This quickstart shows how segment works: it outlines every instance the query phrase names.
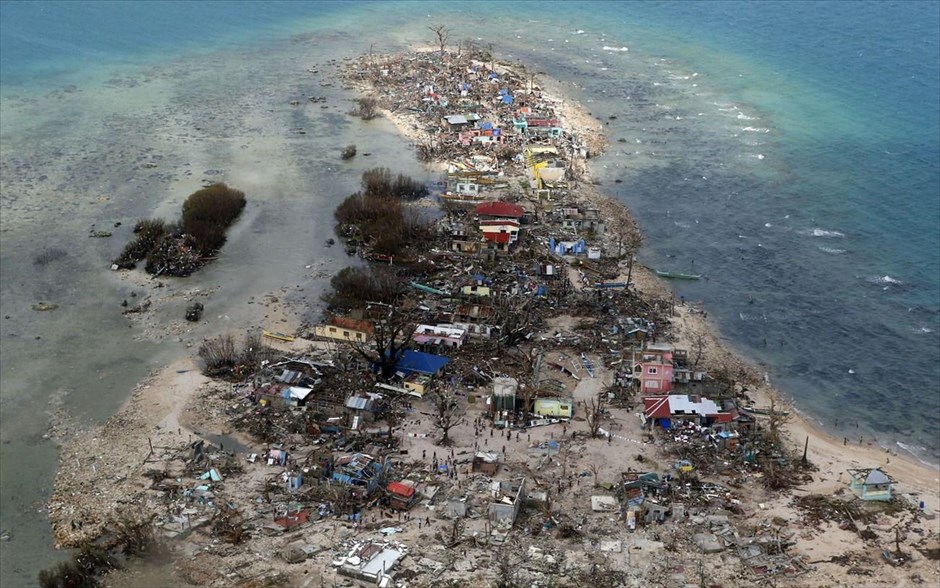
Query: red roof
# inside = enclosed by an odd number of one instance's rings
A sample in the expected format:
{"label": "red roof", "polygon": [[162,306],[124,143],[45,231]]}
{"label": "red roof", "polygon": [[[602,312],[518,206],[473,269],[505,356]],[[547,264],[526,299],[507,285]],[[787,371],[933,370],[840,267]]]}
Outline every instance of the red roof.
{"label": "red roof", "polygon": [[670,418],[671,414],[671,411],[669,403],[669,396],[659,396],[655,397],[644,397],[645,416],[648,418]]}
{"label": "red roof", "polygon": [[515,218],[520,218],[524,215],[524,211],[522,207],[518,205],[501,201],[493,201],[479,204],[475,210],[475,214],[482,216],[489,216]]}
{"label": "red roof", "polygon": [[394,494],[410,498],[415,492],[415,488],[399,482],[390,482],[387,487],[388,491]]}

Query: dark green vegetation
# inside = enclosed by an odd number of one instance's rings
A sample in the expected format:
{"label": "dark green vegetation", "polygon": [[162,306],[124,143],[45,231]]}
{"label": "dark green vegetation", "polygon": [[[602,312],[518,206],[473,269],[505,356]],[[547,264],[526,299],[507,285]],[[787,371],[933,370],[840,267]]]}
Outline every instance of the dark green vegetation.
{"label": "dark green vegetation", "polygon": [[178,223],[167,223],[161,219],[140,220],[134,228],[135,237],[113,262],[122,269],[133,269],[139,261],[146,260],[145,271],[157,275],[164,274],[178,276],[187,276],[200,268],[225,244],[225,231],[240,215],[246,204],[245,194],[222,183],[218,183],[197,191],[188,197],[182,207],[182,217]]}
{"label": "dark green vegetation", "polygon": [[406,201],[421,198],[429,193],[425,185],[403,174],[394,175],[386,168],[375,168],[364,172],[362,178],[362,190],[348,197],[337,208],[334,215],[338,223],[337,232],[351,246],[363,246],[365,254],[391,257],[412,254],[431,241],[432,235],[428,223],[421,219],[418,213],[405,205]]}
{"label": "dark green vegetation", "polygon": [[322,299],[334,310],[342,312],[347,312],[354,309],[363,308],[369,303],[395,304],[405,292],[405,282],[393,272],[383,267],[346,267],[333,276],[330,281],[332,289],[329,293],[323,295]]}

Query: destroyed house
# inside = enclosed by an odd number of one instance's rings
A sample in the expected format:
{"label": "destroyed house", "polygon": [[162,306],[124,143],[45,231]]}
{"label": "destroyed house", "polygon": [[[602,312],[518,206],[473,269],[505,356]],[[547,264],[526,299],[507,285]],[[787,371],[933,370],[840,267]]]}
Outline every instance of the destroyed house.
{"label": "destroyed house", "polygon": [[507,528],[512,528],[526,498],[525,485],[525,477],[515,481],[492,481],[491,486],[493,501],[489,506],[488,515],[490,523],[496,527]]}
{"label": "destroyed house", "polygon": [[556,241],[554,237],[551,237],[548,243],[549,251],[554,254],[559,256],[570,255],[576,256],[583,255],[588,253],[588,247],[583,239],[576,241]]}
{"label": "destroyed house", "polygon": [[389,584],[390,578],[387,574],[406,553],[402,547],[394,547],[388,544],[381,544],[370,541],[363,544],[358,544],[337,564],[339,573],[379,586],[385,586]]}
{"label": "destroyed house", "polygon": [[345,405],[349,418],[351,429],[358,429],[363,422],[374,420],[376,415],[384,412],[386,408],[385,398],[382,394],[367,391],[363,391],[350,395],[346,400]]}
{"label": "destroyed house", "polygon": [[601,217],[599,209],[590,209],[566,208],[562,210],[562,216],[561,223],[563,228],[575,231],[591,231],[602,234],[605,230],[605,223]]}
{"label": "destroyed house", "polygon": [[487,338],[498,337],[500,330],[498,326],[476,323],[461,323],[455,322],[451,323],[456,327],[464,329],[468,334],[471,337]]}
{"label": "destroyed house", "polygon": [[260,404],[265,405],[269,405],[276,408],[293,407],[301,407],[305,406],[312,392],[312,388],[299,386],[290,386],[275,384],[260,387],[252,393],[253,398]]}
{"label": "destroyed house", "polygon": [[279,374],[276,378],[278,382],[284,384],[311,388],[316,386],[321,381],[320,378],[316,378],[309,376],[302,371],[286,369],[287,368],[281,370]]}
{"label": "destroyed house", "polygon": [[466,331],[457,327],[442,325],[435,326],[423,324],[419,324],[412,335],[412,339],[419,345],[430,347],[453,348],[459,348],[467,341],[468,335]]}
{"label": "destroyed house", "polygon": [[346,342],[363,342],[367,341],[371,338],[374,328],[371,322],[343,317],[334,317],[326,324],[314,326],[314,333],[317,337]]}
{"label": "destroyed house", "polygon": [[691,422],[703,426],[726,426],[732,423],[734,419],[734,415],[726,411],[712,400],[694,395],[668,395],[664,396],[644,397],[644,417],[667,430],[676,421]]}
{"label": "destroyed house", "polygon": [[479,282],[474,284],[462,286],[460,292],[462,296],[470,296],[489,297],[491,294],[491,287],[488,285],[483,285]]}
{"label": "destroyed house", "polygon": [[496,318],[496,311],[494,307],[487,305],[475,303],[459,304],[454,313],[454,322],[489,322]]}
{"label": "destroyed house", "polygon": [[381,485],[390,469],[390,464],[384,465],[368,454],[359,453],[343,456],[336,459],[333,464],[331,476],[332,480],[355,488],[362,498],[369,496]]}
{"label": "destroyed house", "polygon": [[854,469],[848,470],[850,477],[850,489],[863,500],[872,501],[891,501],[894,480],[877,467],[872,469]]}
{"label": "destroyed house", "polygon": [[480,250],[481,244],[478,237],[468,234],[467,229],[459,228],[451,231],[450,236],[450,250],[455,252],[464,253],[475,253]]}
{"label": "destroyed house", "polygon": [[659,475],[654,472],[643,473],[631,471],[621,473],[621,480],[616,493],[626,508],[636,510],[641,508],[649,497],[660,495],[664,487]]}
{"label": "destroyed house", "polygon": [[417,502],[418,496],[414,484],[407,484],[403,482],[390,482],[386,488],[389,500],[389,505],[392,509],[399,510],[408,510]]}
{"label": "destroyed house", "polygon": [[497,472],[499,468],[499,455],[494,452],[489,452],[477,451],[473,458],[471,467],[473,472],[483,473],[489,476],[494,476]]}

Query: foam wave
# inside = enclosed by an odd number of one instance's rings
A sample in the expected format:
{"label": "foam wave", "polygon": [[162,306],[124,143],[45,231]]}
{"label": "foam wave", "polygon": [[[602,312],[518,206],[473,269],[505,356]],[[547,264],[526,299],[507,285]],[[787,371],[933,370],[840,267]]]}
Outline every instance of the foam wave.
{"label": "foam wave", "polygon": [[902,449],[921,463],[934,469],[940,469],[937,463],[925,460],[920,456],[927,452],[926,447],[914,447],[899,441],[894,442]]}
{"label": "foam wave", "polygon": [[626,47],[618,47],[604,46],[603,45],[602,50],[606,51],[619,52],[626,52],[630,50]]}
{"label": "foam wave", "polygon": [[755,321],[766,321],[767,319],[766,315],[762,314],[751,314],[742,312],[738,314],[741,320],[746,322]]}
{"label": "foam wave", "polygon": [[819,246],[818,249],[828,254],[837,255],[846,253],[846,250],[843,249],[833,248],[823,246]]}

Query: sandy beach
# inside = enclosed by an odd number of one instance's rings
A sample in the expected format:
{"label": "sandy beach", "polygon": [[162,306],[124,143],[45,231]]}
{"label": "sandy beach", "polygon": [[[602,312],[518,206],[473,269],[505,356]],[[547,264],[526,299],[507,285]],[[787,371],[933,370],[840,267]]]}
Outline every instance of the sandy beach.
{"label": "sandy beach", "polygon": [[[114,514],[127,510],[160,511],[162,502],[143,475],[200,438],[215,441],[226,438],[260,453],[265,446],[229,427],[224,406],[238,401],[228,384],[215,382],[202,375],[194,353],[155,372],[137,386],[125,405],[101,427],[61,436],[60,466],[49,508],[57,546],[67,547],[98,535]],[[749,529],[783,528],[796,541],[794,550],[813,565],[806,575],[779,581],[782,586],[899,586],[930,585],[940,581],[940,563],[911,548],[912,561],[901,568],[877,563],[881,555],[859,541],[855,532],[810,522],[793,502],[794,496],[811,494],[836,495],[847,493],[848,469],[879,467],[897,481],[896,493],[925,503],[925,512],[940,512],[940,472],[912,459],[887,451],[868,440],[834,438],[792,406],[785,433],[793,451],[801,452],[808,437],[807,459],[816,467],[811,481],[785,493],[770,492],[752,478],[745,487],[735,490]],[[637,412],[613,407],[607,424],[610,440],[571,442],[572,460],[582,472],[595,462],[594,478],[613,479],[621,472],[645,467],[640,455],[656,454],[657,444],[648,441]],[[413,521],[386,519],[372,511],[373,528],[363,528],[338,519],[320,524],[319,539],[305,537],[305,541],[318,544],[320,556],[310,564],[320,578],[329,577],[331,543],[374,537],[380,523],[402,528],[392,538],[412,547],[413,570],[420,570],[425,557],[441,559],[440,538]],[[702,345],[704,363],[743,362],[706,317],[707,310],[680,301],[670,319],[673,343],[682,349]],[[536,428],[525,437],[511,434],[506,442],[480,435],[471,422],[484,415],[480,407],[473,407],[466,422],[453,430],[457,454],[469,456],[481,441],[506,456],[506,462],[529,468],[535,462],[527,452],[535,444],[563,437],[557,426]],[[192,545],[183,548],[174,578],[191,584],[226,585],[224,579],[205,570],[230,570],[240,555],[235,551],[201,553]],[[594,153],[605,149],[603,125],[548,81],[542,97],[553,106],[563,124],[584,138]],[[625,555],[647,575],[691,583],[695,574],[662,567],[669,540],[664,536],[636,541],[637,551]],[[446,451],[433,443],[433,429],[421,414],[412,414],[399,430],[414,471],[421,471],[418,457]],[[305,318],[303,308],[271,302],[260,325],[233,325],[232,331],[241,334],[246,326],[297,335]],[[577,480],[585,492],[570,487],[565,493],[559,483],[558,505],[573,518],[594,516],[592,525],[611,533],[623,526],[611,517],[593,515],[585,505],[589,476]],[[586,164],[580,168],[579,199],[599,208],[607,219],[621,218],[624,206],[590,183]],[[576,401],[586,402],[610,385],[614,376],[598,356],[596,377],[565,381]],[[674,296],[668,284],[638,263],[633,269],[632,280],[641,294],[666,299]],[[764,585],[762,580],[735,575],[723,569],[726,561],[712,558],[701,565],[721,585]],[[382,115],[413,142],[424,141],[416,115],[382,109]],[[300,586],[304,575],[284,562],[245,561],[241,578],[275,568]],[[934,516],[918,521],[919,536],[910,533],[909,542],[921,539],[937,549],[940,521]],[[781,401],[782,395],[767,383],[746,393],[759,408]],[[256,553],[280,549],[294,540],[260,535],[249,547]],[[156,307],[168,301],[152,281],[137,275],[126,278],[151,296]],[[882,544],[894,541],[893,523],[885,514],[870,528]],[[851,552],[875,573],[861,578],[836,560]],[[585,537],[586,549],[572,551],[568,566],[588,566],[592,561],[590,537]],[[285,353],[303,351],[316,343],[299,338],[290,343],[267,341]],[[453,555],[442,578],[456,578],[471,571]],[[155,337],[178,336],[171,325],[151,323],[144,330]],[[447,524],[431,509],[426,514],[436,533],[447,533]],[[587,423],[574,420],[564,430],[587,434]],[[244,487],[271,474],[251,469]],[[116,576],[114,586],[134,584],[134,575]],[[568,325],[562,321],[549,324],[543,336]],[[469,520],[468,527],[484,532],[480,520]],[[475,561],[474,566],[497,565],[496,559]],[[621,279],[626,279],[626,264],[620,262]],[[281,289],[270,296],[283,297]]]}

